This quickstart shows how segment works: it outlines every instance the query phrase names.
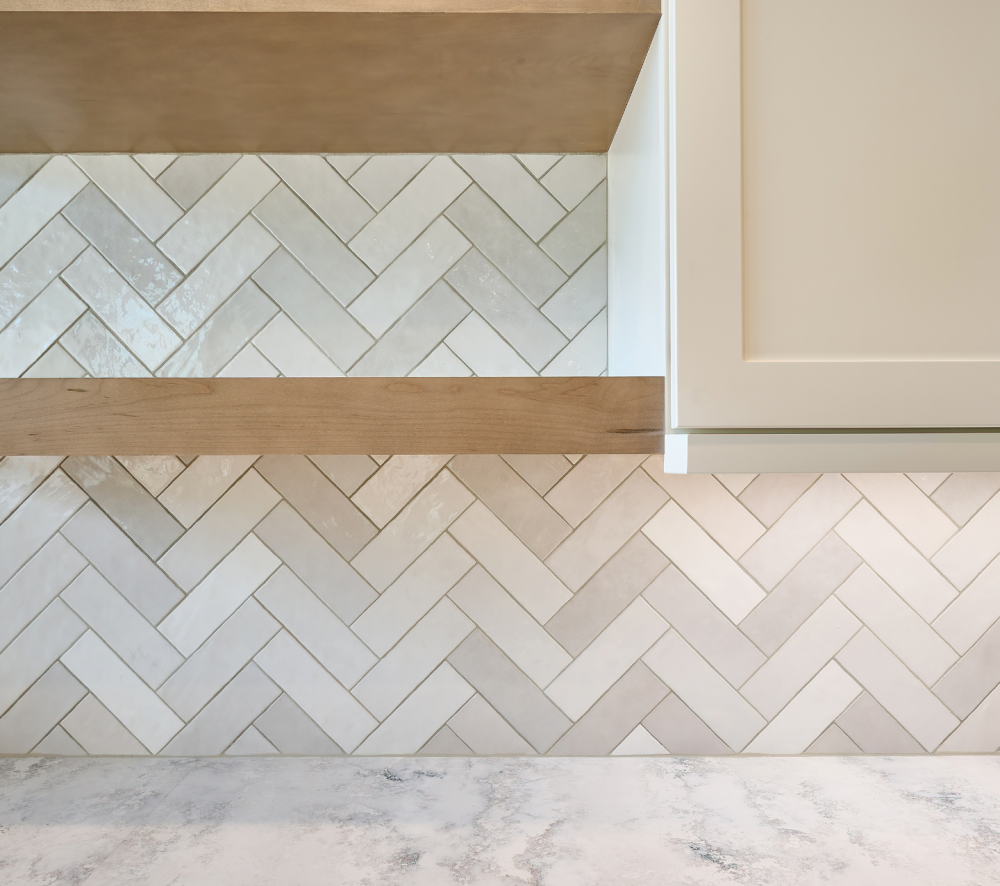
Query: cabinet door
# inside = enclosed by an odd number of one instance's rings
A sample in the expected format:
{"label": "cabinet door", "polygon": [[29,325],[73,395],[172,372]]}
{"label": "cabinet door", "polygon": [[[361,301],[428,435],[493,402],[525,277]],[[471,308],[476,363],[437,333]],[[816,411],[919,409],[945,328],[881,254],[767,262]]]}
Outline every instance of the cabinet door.
{"label": "cabinet door", "polygon": [[672,426],[679,428],[983,428],[1000,426],[1000,2],[985,0],[671,0],[671,328]]}

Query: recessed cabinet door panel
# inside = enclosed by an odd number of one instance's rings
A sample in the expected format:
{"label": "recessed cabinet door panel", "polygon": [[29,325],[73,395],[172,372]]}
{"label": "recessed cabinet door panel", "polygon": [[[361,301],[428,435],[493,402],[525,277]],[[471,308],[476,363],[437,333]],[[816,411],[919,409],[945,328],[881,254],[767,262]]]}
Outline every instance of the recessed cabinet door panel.
{"label": "recessed cabinet door panel", "polygon": [[672,347],[673,425],[682,428],[965,428],[1000,426],[1000,2],[985,0],[674,0],[672,93],[674,129],[672,258],[674,262]]}

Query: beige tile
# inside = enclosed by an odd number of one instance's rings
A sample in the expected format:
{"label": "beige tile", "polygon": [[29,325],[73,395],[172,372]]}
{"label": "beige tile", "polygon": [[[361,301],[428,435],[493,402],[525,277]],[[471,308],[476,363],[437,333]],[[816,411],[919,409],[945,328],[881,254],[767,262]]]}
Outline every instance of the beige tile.
{"label": "beige tile", "polygon": [[350,185],[367,200],[369,204],[377,210],[381,210],[434,156],[427,154],[384,154],[374,156],[366,163],[350,179]]}
{"label": "beige tile", "polygon": [[608,497],[546,560],[546,565],[573,590],[579,589],[597,570],[600,566],[650,519],[663,506],[667,496],[644,472],[636,472]]}
{"label": "beige tile", "polygon": [[117,460],[154,496],[159,495],[185,468],[184,464],[174,456],[116,456]]}
{"label": "beige tile", "polygon": [[565,156],[548,172],[542,177],[541,182],[567,209],[572,209],[598,184],[607,177],[607,154],[574,154]]}
{"label": "beige tile", "polygon": [[[927,751],[933,751],[958,724],[957,718],[868,630],[863,630],[837,655],[837,660]],[[851,737],[863,747],[862,743],[853,735]]]}
{"label": "beige tile", "polygon": [[546,695],[553,701],[572,719],[579,719],[670,627],[640,598],[635,601],[597,637],[585,651],[575,658],[572,664],[546,688]]}
{"label": "beige tile", "polygon": [[548,752],[552,755],[571,755],[602,756],[611,753],[668,694],[668,690],[645,665],[636,662]]}
{"label": "beige tile", "polygon": [[825,474],[788,508],[761,539],[740,559],[740,563],[767,590],[774,588],[826,533],[836,525],[860,499],[858,491],[838,474]]}
{"label": "beige tile", "polygon": [[274,753],[289,755],[328,756],[343,756],[343,751],[287,694],[282,694],[266,711],[254,721],[254,726],[269,744],[273,743]]}
{"label": "beige tile", "polygon": [[875,473],[863,473],[844,475],[891,524],[925,557],[931,557],[957,530],[956,525],[903,474]]}
{"label": "beige tile", "polygon": [[0,461],[0,521],[5,520],[59,465],[63,461],[63,456],[11,456]]}
{"label": "beige tile", "polygon": [[[861,622],[834,597],[826,601],[798,630],[740,689],[740,693],[767,719],[774,718],[830,661],[862,626]],[[823,728],[844,709],[846,702],[823,726]],[[807,746],[819,734],[818,730],[803,747]]]}
{"label": "beige tile", "polygon": [[836,592],[836,596],[905,664],[928,686],[938,679],[958,660],[958,654],[866,565],[862,565]]}
{"label": "beige tile", "polygon": [[485,377],[495,376],[528,377],[537,375],[531,366],[476,313],[470,313],[445,339],[446,346],[462,364],[468,366],[476,376]]}
{"label": "beige tile", "polygon": [[[643,662],[677,695],[704,724],[734,750],[741,751],[767,723],[675,630],[671,630],[642,658]],[[644,723],[654,736],[674,753],[683,752],[672,746],[668,738],[650,725],[647,718]]]}
{"label": "beige tile", "polygon": [[924,494],[930,496],[944,481],[948,479],[951,475],[947,473],[908,473],[906,476],[925,493]]}
{"label": "beige tile", "polygon": [[919,754],[924,752],[919,743],[880,705],[865,691],[837,720],[836,724],[853,743],[864,753],[887,754]]}
{"label": "beige tile", "polygon": [[467,366],[445,345],[441,344],[436,348],[419,364],[408,375],[414,377],[469,377],[475,373]]}
{"label": "beige tile", "polygon": [[643,597],[706,659],[735,687],[739,687],[766,661],[765,657],[715,605],[676,568],[671,566],[644,590]]}
{"label": "beige tile", "polygon": [[705,474],[666,474],[662,469],[662,460],[655,457],[644,462],[644,469],[680,506],[695,521],[732,557],[738,560],[765,531],[764,526],[720,484],[714,476]]}
{"label": "beige tile", "polygon": [[446,661],[401,705],[375,731],[357,750],[358,755],[406,755],[415,754],[445,722],[457,712],[474,694],[474,690]]}
{"label": "beige tile", "polygon": [[643,527],[643,532],[730,620],[737,622],[744,618],[765,596],[764,592],[752,578],[674,502],[670,502]]}
{"label": "beige tile", "polygon": [[491,755],[534,755],[534,750],[478,693],[457,712],[447,723],[456,736],[476,754]]}
{"label": "beige tile", "polygon": [[280,373],[252,344],[248,344],[238,352],[234,358],[215,375],[219,377],[250,378],[269,378],[278,377]]}
{"label": "beige tile", "polygon": [[478,565],[465,575],[451,590],[448,595],[471,620],[490,637],[495,644],[537,685],[546,686],[573,661],[572,657]]}
{"label": "beige tile", "polygon": [[829,726],[804,752],[805,754],[830,756],[851,755],[863,753],[859,747],[845,734],[841,728],[834,723]]}
{"label": "beige tile", "polygon": [[448,535],[443,535],[435,542],[352,623],[351,628],[377,655],[385,655],[407,631],[435,605],[475,563]]}
{"label": "beige tile", "polygon": [[[157,182],[185,211],[194,205],[240,158],[239,154],[214,154],[187,154],[179,156],[167,169],[159,174]],[[146,168],[137,155],[136,160]]]}
{"label": "beige tile", "polygon": [[493,511],[521,541],[540,557],[545,557],[570,533],[570,526],[498,455],[469,455],[452,458],[450,470],[470,488],[477,498]]}
{"label": "beige tile", "polygon": [[538,245],[567,273],[574,273],[607,239],[607,203],[608,187],[606,182],[602,182],[554,228]]}
{"label": "beige tile", "polygon": [[376,529],[339,489],[334,486],[313,463],[303,456],[265,456],[256,463],[256,469],[313,527],[330,544],[345,558],[354,557],[376,534]]}
{"label": "beige tile", "polygon": [[746,749],[746,753],[777,754],[801,754],[814,742],[840,713],[857,698],[862,688],[834,662],[830,662],[812,679],[764,729]]}
{"label": "beige tile", "polygon": [[224,751],[225,756],[251,756],[274,755],[279,753],[278,749],[266,739],[260,731],[251,725],[242,734],[237,740]]}
{"label": "beige tile", "polygon": [[996,687],[982,702],[955,730],[938,749],[938,753],[996,753],[1000,746],[1000,687]]}
{"label": "beige tile", "polygon": [[565,155],[559,154],[517,154],[517,159],[537,178],[542,176],[556,163]]}
{"label": "beige tile", "polygon": [[650,734],[673,754],[692,755],[729,755],[733,751],[675,694],[671,693],[645,718],[642,725]]}
{"label": "beige tile", "polygon": [[23,310],[0,335],[0,377],[11,378],[18,377],[34,363],[86,310],[86,306],[60,280],[56,280],[31,302]]}
{"label": "beige tile", "polygon": [[559,579],[481,502],[475,502],[450,528],[450,533],[526,610],[543,623],[571,598],[571,593]]}
{"label": "beige tile", "polygon": [[969,715],[1000,682],[1000,622],[994,624],[960,660],[933,686],[933,691],[961,720]]}
{"label": "beige tile", "polygon": [[377,594],[351,566],[299,515],[286,503],[282,501],[256,529],[255,533],[325,603],[344,621],[349,624],[377,598]]}
{"label": "beige tile", "polygon": [[352,690],[355,697],[379,720],[384,720],[465,638],[476,627],[449,599],[441,601],[406,634]]}
{"label": "beige tile", "polygon": [[717,474],[713,475],[734,496],[738,496],[760,475],[748,473],[741,474]]}
{"label": "beige tile", "polygon": [[89,695],[62,720],[62,725],[68,733],[88,754],[121,756],[138,755],[147,755],[149,752],[93,694]]}
{"label": "beige tile", "polygon": [[572,655],[578,655],[615,618],[639,595],[668,564],[667,558],[644,536],[640,533],[628,542],[545,624],[546,630]]}
{"label": "beige tile", "polygon": [[420,750],[418,754],[422,756],[472,756],[474,752],[447,726],[442,726]]}
{"label": "beige tile", "polygon": [[344,373],[287,315],[279,313],[253,339],[253,346],[285,377],[343,377]]}
{"label": "beige tile", "polygon": [[544,499],[572,526],[579,526],[595,509],[606,498],[642,463],[643,457],[639,455],[587,455],[549,491]]}
{"label": "beige tile", "polygon": [[475,498],[445,469],[405,507],[353,561],[352,565],[378,591],[383,591],[469,507]]}
{"label": "beige tile", "polygon": [[740,624],[740,629],[766,654],[771,655],[822,604],[861,563],[857,554],[833,533],[829,533]]}
{"label": "beige tile", "polygon": [[336,154],[326,156],[327,161],[347,180],[359,170],[364,164],[368,160],[370,155],[364,154]]}
{"label": "beige tile", "polygon": [[159,502],[187,529],[206,511],[251,467],[257,456],[216,456],[200,455],[185,470],[158,498]]}
{"label": "beige tile", "polygon": [[541,377],[581,377],[606,375],[608,362],[608,310],[603,309],[586,325],[584,329],[557,354],[541,371]]}
{"label": "beige tile", "polygon": [[939,479],[933,488],[924,488],[925,493],[930,495],[935,503],[953,520],[961,526],[965,525],[971,517],[1000,490],[1000,473],[971,473],[964,473],[928,475]]}
{"label": "beige tile", "polygon": [[32,751],[32,755],[51,756],[83,756],[87,752],[60,726],[56,726]]}
{"label": "beige tile", "polygon": [[204,514],[158,562],[161,569],[185,591],[189,591],[209,573],[281,500],[279,494],[252,468]]}
{"label": "beige tile", "polygon": [[449,462],[450,456],[420,455],[397,455],[390,458],[350,499],[379,528],[384,527],[406,504],[420,490]]}
{"label": "beige tile", "polygon": [[536,455],[512,454],[500,456],[537,492],[541,495],[545,495],[570,469],[572,465],[563,455],[555,454]]}
{"label": "beige tile", "polygon": [[869,505],[864,501],[836,526],[836,531],[866,562],[891,587],[919,614],[926,620],[934,619],[957,595],[955,588],[946,580]]}
{"label": "beige tile", "polygon": [[815,474],[791,473],[757,474],[741,491],[733,494],[738,495],[740,502],[766,526],[770,527],[792,506],[821,475]]}
{"label": "beige tile", "polygon": [[457,670],[539,752],[545,753],[571,724],[570,720],[487,638],[477,628],[449,657],[449,661]]}
{"label": "beige tile", "polygon": [[663,755],[670,753],[645,727],[640,724],[610,753],[614,756],[640,756]]}
{"label": "beige tile", "polygon": [[332,482],[346,495],[351,496],[378,469],[378,465],[368,456],[362,455],[315,455],[309,457]]}
{"label": "beige tile", "polygon": [[1000,558],[997,558],[955,599],[933,623],[934,630],[960,654],[965,654],[983,634],[1000,616]]}
{"label": "beige tile", "polygon": [[995,496],[978,511],[966,524],[932,559],[932,563],[959,589],[966,587],[972,580],[1000,551],[1000,496]]}
{"label": "beige tile", "polygon": [[0,753],[21,755],[29,753],[83,697],[87,696],[87,689],[60,664],[56,661],[0,719]]}

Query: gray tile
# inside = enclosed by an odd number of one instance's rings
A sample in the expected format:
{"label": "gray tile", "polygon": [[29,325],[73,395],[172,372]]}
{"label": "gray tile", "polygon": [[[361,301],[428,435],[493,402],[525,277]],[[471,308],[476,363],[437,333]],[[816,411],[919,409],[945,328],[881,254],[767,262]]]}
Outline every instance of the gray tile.
{"label": "gray tile", "polygon": [[56,535],[50,540],[5,584],[0,589],[0,610],[3,614],[0,624],[0,650],[4,649],[47,606],[68,586],[87,565],[79,553],[60,536]]}
{"label": "gray tile", "polygon": [[863,753],[860,749],[841,728],[834,723],[829,726],[804,752],[805,754],[818,755],[828,755],[835,756],[859,754]]}
{"label": "gray tile", "polygon": [[87,689],[59,663],[55,662],[10,709],[0,720],[0,754],[26,754],[77,704],[87,695]]}
{"label": "gray tile", "polygon": [[259,732],[252,724],[224,752],[225,756],[250,756],[275,755],[279,753],[278,749]]}
{"label": "gray tile", "polygon": [[447,219],[438,218],[409,245],[401,253],[379,276],[377,280],[351,305],[351,313],[374,335],[381,336],[439,280],[470,247],[469,243]]}
{"label": "gray tile", "polygon": [[174,456],[131,456],[117,455],[116,458],[152,495],[157,496],[185,469],[184,463]]}
{"label": "gray tile", "polygon": [[255,467],[313,527],[330,544],[344,557],[351,560],[378,531],[358,508],[326,478],[313,463],[303,456],[266,456],[257,461]]}
{"label": "gray tile", "polygon": [[733,685],[739,688],[767,659],[713,603],[672,565],[644,591],[643,596],[705,658]]}
{"label": "gray tile", "polygon": [[443,726],[419,751],[419,756],[473,756],[473,751],[447,726]]}
{"label": "gray tile", "polygon": [[61,597],[114,651],[127,666],[153,688],[159,687],[174,671],[184,663],[184,659],[144,617],[93,568],[89,567],[64,590]]}
{"label": "gray tile", "polygon": [[255,726],[260,732],[281,754],[290,755],[325,756],[342,755],[344,751],[297,706],[284,692],[263,714],[255,720]]}
{"label": "gray tile", "polygon": [[189,527],[199,518],[234,484],[250,469],[257,456],[204,456],[180,458],[188,467],[159,497],[160,503],[170,511],[185,527]]}
{"label": "gray tile", "polygon": [[320,469],[344,494],[349,496],[353,495],[378,468],[377,464],[366,455],[317,455],[309,457]]}
{"label": "gray tile", "polygon": [[278,250],[254,275],[255,280],[340,368],[346,371],[375,341],[342,306],[328,293],[284,250]]}
{"label": "gray tile", "polygon": [[446,339],[446,344],[458,361],[469,367],[475,375],[485,377],[494,376],[517,376],[528,377],[537,375],[530,365],[476,313],[470,313]]}
{"label": "gray tile", "polygon": [[285,377],[343,377],[344,373],[286,314],[280,313],[253,339],[253,347]]}
{"label": "gray tile", "polygon": [[572,154],[566,156],[541,178],[541,183],[568,209],[574,209],[607,175],[607,154]]}
{"label": "gray tile", "polygon": [[[669,563],[666,557],[642,534],[633,538],[604,565],[545,625],[546,629],[572,655],[578,655],[630,604]],[[655,606],[655,600],[649,600]]]}
{"label": "gray tile", "polygon": [[88,305],[96,316],[151,370],[155,369],[175,350],[181,345],[181,340],[149,305],[100,255],[95,249],[87,249],[61,276]]}
{"label": "gray tile", "polygon": [[571,341],[545,366],[541,373],[542,377],[578,377],[606,375],[608,362],[608,310],[604,309]]}
{"label": "gray tile", "polygon": [[605,244],[542,306],[542,312],[570,339],[579,334],[608,303],[608,252]]}
{"label": "gray tile", "polygon": [[0,335],[0,377],[16,378],[36,361],[40,355],[52,345],[74,322],[85,310],[85,306],[60,280],[56,280],[24,308]]}
{"label": "gray tile", "polygon": [[60,726],[56,726],[31,752],[36,755],[49,756],[84,756],[87,752]]}
{"label": "gray tile", "polygon": [[748,637],[767,655],[773,654],[801,625],[847,578],[861,563],[860,558],[835,534],[829,533],[750,614],[740,622],[740,630]]}
{"label": "gray tile", "polygon": [[445,345],[441,344],[432,351],[430,355],[408,374],[412,377],[468,377],[473,375],[472,370],[467,366]]}
{"label": "gray tile", "polygon": [[[536,306],[541,306],[566,280],[566,276],[550,258],[488,198],[478,186],[472,185],[448,209],[445,214],[506,277]],[[605,297],[607,287],[605,270],[604,281]]]}
{"label": "gray tile", "polygon": [[609,754],[670,692],[645,665],[637,661],[549,751],[549,755],[567,755],[601,756]]}
{"label": "gray tile", "polygon": [[187,211],[240,159],[240,154],[187,154],[179,157],[157,179],[158,184],[178,203]]}
{"label": "gray tile", "polygon": [[349,240],[376,214],[353,189],[345,183],[322,157],[305,155],[264,155],[264,159],[281,177],[343,241]]}
{"label": "gray tile", "polygon": [[571,721],[486,637],[477,629],[449,656],[448,661],[505,719],[541,753],[546,752],[571,725]]}
{"label": "gray tile", "polygon": [[206,321],[160,369],[157,374],[162,377],[211,377],[216,375],[248,341],[278,313],[278,309],[253,281],[247,281]]}
{"label": "gray tile", "polygon": [[577,206],[540,244],[549,256],[567,273],[572,273],[607,240],[607,182],[600,185]]}
{"label": "gray tile", "polygon": [[54,280],[87,246],[86,241],[60,216],[56,216],[0,270],[0,330],[33,298]]}
{"label": "gray tile", "polygon": [[225,239],[247,214],[280,181],[257,156],[244,155],[194,206],[190,208],[158,243],[159,248],[184,272],[188,273]]}
{"label": "gray tile", "polygon": [[920,744],[880,705],[865,691],[836,721],[835,725],[839,727],[849,739],[865,753],[882,754],[905,754],[924,753]]}
{"label": "gray tile", "polygon": [[968,716],[1000,682],[1000,622],[996,622],[933,687],[934,694],[962,719]]}
{"label": "gray tile", "polygon": [[514,287],[483,256],[477,249],[469,251],[446,276],[447,280],[497,332],[501,335],[536,369],[540,369],[567,344],[567,339]]}
{"label": "gray tile", "polygon": [[12,514],[58,467],[64,458],[59,456],[13,456],[0,460],[0,523]]}
{"label": "gray tile", "polygon": [[220,754],[281,694],[280,690],[252,661],[183,729],[161,751],[162,756],[215,756]]}
{"label": "gray tile", "polygon": [[290,252],[344,305],[350,304],[375,277],[372,273],[286,185],[280,184],[252,212]]}
{"label": "gray tile", "polygon": [[184,336],[188,337],[253,273],[258,269],[268,256],[278,248],[278,243],[254,218],[247,218],[240,223],[208,256],[200,265],[158,308],[159,314]]}
{"label": "gray tile", "polygon": [[970,473],[953,473],[930,495],[933,501],[960,526],[965,524],[982,506],[1000,490],[1000,473]]}
{"label": "gray tile", "polygon": [[532,755],[536,752],[478,693],[464,705],[448,722],[449,726],[462,743],[470,747],[475,754],[488,755]]}
{"label": "gray tile", "polygon": [[427,165],[384,209],[363,228],[349,244],[352,250],[378,275],[385,270],[400,254],[469,184],[469,177],[448,157],[438,156]]}
{"label": "gray tile", "polygon": [[50,157],[46,154],[6,154],[0,156],[0,205],[6,202],[33,175],[39,170]]}
{"label": "gray tile", "polygon": [[266,544],[343,620],[349,624],[376,599],[377,594],[288,504],[282,503],[255,529],[256,535]]}
{"label": "gray tile", "polygon": [[536,178],[540,178],[555,164],[564,156],[561,154],[516,154],[517,158]]}
{"label": "gray tile", "polygon": [[21,378],[82,378],[87,374],[85,369],[78,363],[58,343],[53,345],[27,370],[21,374]]}
{"label": "gray tile", "polygon": [[456,155],[455,159],[473,178],[533,240],[537,241],[563,217],[565,212],[556,200],[510,155],[496,154],[472,154],[468,155]]}
{"label": "gray tile", "polygon": [[133,158],[151,177],[155,178],[164,172],[171,163],[177,158],[178,154],[162,153],[144,153],[140,154],[132,154]]}
{"label": "gray tile", "polygon": [[91,376],[99,378],[118,377],[149,377],[151,373],[92,313],[87,312],[61,337],[60,343],[71,357],[84,367]]}
{"label": "gray tile", "polygon": [[534,490],[500,456],[486,455],[456,456],[450,463],[450,468],[475,494],[485,504],[540,558],[546,557],[571,531],[569,526],[538,493]]}
{"label": "gray tile", "polygon": [[334,154],[325,156],[327,160],[345,179],[349,179],[369,159],[370,155],[366,154]]}
{"label": "gray tile", "polygon": [[94,185],[89,185],[63,210],[63,214],[146,301],[155,306],[181,281],[182,275],[143,233]]}
{"label": "gray tile", "polygon": [[391,154],[374,156],[366,163],[350,179],[350,185],[359,193],[377,210],[383,209],[398,192],[427,165],[434,155],[426,154]]}
{"label": "gray tile", "polygon": [[281,627],[255,600],[249,599],[209,637],[158,690],[160,697],[186,721],[192,719],[212,698],[221,689],[277,634]]}
{"label": "gray tile", "polygon": [[644,719],[642,725],[663,745],[673,754],[682,755],[729,755],[733,751],[696,715],[674,694],[670,694]]}
{"label": "gray tile", "polygon": [[72,457],[63,462],[63,468],[91,497],[150,557],[157,558],[183,534],[183,527],[119,464],[110,456],[95,457]]}
{"label": "gray tile", "polygon": [[86,753],[94,755],[148,755],[149,752],[94,695],[89,695],[62,720],[62,725],[75,742],[82,746]]}
{"label": "gray tile", "polygon": [[350,376],[379,376],[400,377],[409,374],[472,310],[445,282],[439,281],[385,333],[378,339],[375,345],[350,371]]}
{"label": "gray tile", "polygon": [[563,455],[555,454],[528,455],[523,454],[512,454],[500,456],[511,465],[532,488],[541,495],[545,495],[570,469],[572,465]]}

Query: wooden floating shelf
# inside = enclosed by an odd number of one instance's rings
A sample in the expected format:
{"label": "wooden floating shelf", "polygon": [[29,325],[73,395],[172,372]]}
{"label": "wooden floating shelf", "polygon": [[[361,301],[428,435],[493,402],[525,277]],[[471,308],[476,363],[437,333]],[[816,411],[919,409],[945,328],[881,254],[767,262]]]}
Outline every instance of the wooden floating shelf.
{"label": "wooden floating shelf", "polygon": [[0,0],[0,152],[294,152],[349,153],[410,152],[605,152],[609,148],[660,17],[658,0],[432,0],[359,2],[355,0],[273,0],[144,2]]}
{"label": "wooden floating shelf", "polygon": [[297,454],[662,453],[665,415],[663,377],[589,377],[585,378],[467,378],[89,379],[0,379],[0,453],[7,455],[144,455],[169,453],[228,454]]}

